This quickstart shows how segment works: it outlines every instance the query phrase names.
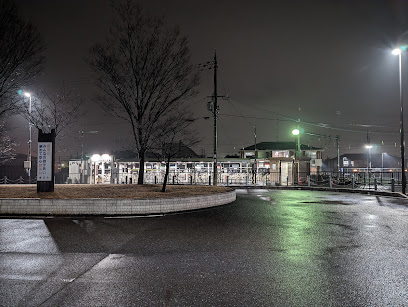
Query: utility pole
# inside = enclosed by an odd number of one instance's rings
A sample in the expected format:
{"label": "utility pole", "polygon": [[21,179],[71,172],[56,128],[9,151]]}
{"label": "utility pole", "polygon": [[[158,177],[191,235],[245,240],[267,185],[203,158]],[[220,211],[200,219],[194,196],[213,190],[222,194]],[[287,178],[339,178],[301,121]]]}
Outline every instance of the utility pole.
{"label": "utility pole", "polygon": [[339,172],[340,166],[339,148],[339,135],[336,135],[336,139],[335,137],[336,141],[337,153],[337,173]]}
{"label": "utility pole", "polygon": [[218,111],[217,96],[217,70],[218,66],[217,65],[216,51],[215,49],[214,58],[214,104],[213,108],[214,124],[214,152],[213,173],[213,186],[217,186],[218,173],[217,162],[217,144],[218,140],[217,139],[217,115]]}
{"label": "utility pole", "polygon": [[212,96],[208,96],[212,98],[212,101],[207,103],[208,110],[213,113],[214,121],[214,141],[213,170],[213,185],[217,185],[218,176],[217,159],[218,135],[217,130],[218,110],[219,112],[218,101],[218,97],[225,98],[225,96],[217,96],[217,74],[218,66],[216,54],[216,49],[214,55],[214,61],[209,61],[203,64],[198,64],[198,67],[212,69],[214,69],[214,92]]}
{"label": "utility pole", "polygon": [[254,183],[256,186],[257,172],[257,148],[256,131],[256,126],[254,126],[254,140],[255,144],[254,146],[255,150],[255,154],[254,169]]}
{"label": "utility pole", "polygon": [[401,167],[402,183],[401,181],[402,187],[402,194],[406,195],[406,183],[407,183],[405,171],[405,145],[404,130],[404,126],[403,105],[403,97],[402,76],[402,55],[400,51],[399,56],[399,76],[400,98],[400,137],[401,159]]}
{"label": "utility pole", "polygon": [[30,116],[29,125],[29,133],[28,152],[28,159],[29,163],[28,174],[28,182],[30,185],[31,181],[31,168],[32,158],[31,154],[32,150],[32,126],[31,119],[32,99],[30,94],[28,94],[29,100],[29,112]]}

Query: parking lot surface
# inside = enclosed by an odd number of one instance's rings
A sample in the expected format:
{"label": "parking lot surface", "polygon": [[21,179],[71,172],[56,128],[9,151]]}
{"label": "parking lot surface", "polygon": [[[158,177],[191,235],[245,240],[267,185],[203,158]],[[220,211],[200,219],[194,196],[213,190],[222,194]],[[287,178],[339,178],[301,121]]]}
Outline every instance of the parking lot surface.
{"label": "parking lot surface", "polygon": [[241,189],[237,191],[237,202],[219,207],[185,213],[153,216],[117,218],[113,217],[0,218],[0,306],[128,306],[233,305],[238,306],[303,305],[352,305],[356,306],[381,305],[405,305],[408,301],[408,200],[404,199],[345,193],[306,191]]}

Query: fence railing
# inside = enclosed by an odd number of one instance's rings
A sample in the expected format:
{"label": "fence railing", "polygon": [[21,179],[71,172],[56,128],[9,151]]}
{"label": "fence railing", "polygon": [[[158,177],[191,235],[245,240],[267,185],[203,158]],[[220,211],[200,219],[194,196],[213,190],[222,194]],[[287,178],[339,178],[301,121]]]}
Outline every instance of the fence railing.
{"label": "fence railing", "polygon": [[[28,178],[28,175],[19,173],[15,174],[11,173],[12,174],[0,174],[0,184],[36,184],[37,180],[36,176],[32,176],[31,178]],[[59,184],[64,183],[66,183],[67,175],[65,174],[64,174],[59,173],[55,174],[55,183]]]}
{"label": "fence railing", "polygon": [[[336,172],[302,173],[291,172],[290,173],[263,171],[253,172],[222,171],[218,173],[217,184],[227,186],[300,186],[338,188],[371,190],[401,192],[402,180],[401,172],[370,172],[364,171],[349,173]],[[213,185],[213,176],[212,172],[189,171],[169,171],[168,184]],[[0,175],[0,184],[29,184],[28,177],[14,174]],[[164,171],[151,171],[145,173],[144,180],[145,184],[161,184],[164,179]],[[138,172],[126,176],[121,176],[115,181],[118,183],[129,184],[133,184],[137,183]],[[31,178],[30,183],[35,184],[37,178]],[[68,180],[63,181],[55,183],[64,183]]]}
{"label": "fence railing", "polygon": [[[219,172],[217,181],[218,185],[235,186],[299,186],[322,187],[360,189],[386,191],[401,191],[401,172],[363,172],[343,173],[339,172],[299,173],[285,173],[265,171],[259,172],[233,172]],[[183,172],[178,172],[170,171],[168,178],[168,184],[199,184],[212,185],[212,172],[187,171]],[[158,184],[163,182],[164,178],[164,172],[157,171],[145,174],[144,182],[148,184]],[[119,179],[119,183],[136,183],[138,174],[134,172],[132,180]]]}
{"label": "fence railing", "polygon": [[10,176],[5,175],[1,176],[0,174],[0,184],[29,184],[27,183],[35,184],[36,182],[36,178],[32,178],[29,180],[28,178],[24,178],[23,176],[16,177],[18,176],[8,175]]}

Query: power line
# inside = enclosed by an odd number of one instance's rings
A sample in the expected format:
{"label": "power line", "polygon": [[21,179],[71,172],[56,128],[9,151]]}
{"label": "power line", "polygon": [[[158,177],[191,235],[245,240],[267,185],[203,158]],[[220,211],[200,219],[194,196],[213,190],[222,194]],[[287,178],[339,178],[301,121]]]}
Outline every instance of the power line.
{"label": "power line", "polygon": [[[330,129],[338,131],[350,132],[361,133],[365,133],[368,131],[364,130],[358,130],[345,128],[335,127],[329,126],[329,124],[320,123],[316,123],[304,121],[302,121],[302,124],[308,125],[320,128]],[[283,118],[288,121],[297,122],[298,122],[298,119],[292,118],[286,115],[284,115],[275,111],[270,110],[263,108],[259,108],[265,111],[270,112],[275,114]],[[394,134],[397,132],[382,132],[370,131],[370,133],[375,134]],[[261,119],[274,120],[280,120],[282,119],[272,118],[263,118]],[[391,128],[395,128],[397,127],[389,126],[390,127],[385,126],[384,127]],[[228,99],[236,100],[236,98],[231,98],[231,97]],[[249,118],[251,117],[246,116],[242,116],[245,117]]]}

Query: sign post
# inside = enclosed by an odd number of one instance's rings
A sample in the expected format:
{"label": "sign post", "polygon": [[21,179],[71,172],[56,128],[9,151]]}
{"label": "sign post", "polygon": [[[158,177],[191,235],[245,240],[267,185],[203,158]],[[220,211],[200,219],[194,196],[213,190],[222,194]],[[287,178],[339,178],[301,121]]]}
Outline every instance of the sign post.
{"label": "sign post", "polygon": [[39,129],[38,140],[38,145],[37,178],[37,192],[54,192],[54,175],[55,153],[55,129],[51,129],[51,133],[43,133],[41,129]]}

